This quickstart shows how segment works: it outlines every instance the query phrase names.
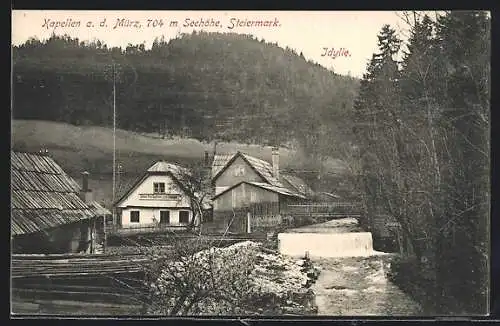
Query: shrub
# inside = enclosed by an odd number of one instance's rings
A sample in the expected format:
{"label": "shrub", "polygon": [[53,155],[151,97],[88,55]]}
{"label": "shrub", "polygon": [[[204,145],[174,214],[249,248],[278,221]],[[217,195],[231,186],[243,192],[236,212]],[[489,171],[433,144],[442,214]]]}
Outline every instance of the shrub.
{"label": "shrub", "polygon": [[402,290],[409,295],[422,306],[424,314],[433,314],[435,299],[428,293],[432,293],[434,287],[434,283],[432,278],[423,266],[423,264],[414,257],[398,258],[400,257],[391,259],[390,268],[388,274],[388,278]]}

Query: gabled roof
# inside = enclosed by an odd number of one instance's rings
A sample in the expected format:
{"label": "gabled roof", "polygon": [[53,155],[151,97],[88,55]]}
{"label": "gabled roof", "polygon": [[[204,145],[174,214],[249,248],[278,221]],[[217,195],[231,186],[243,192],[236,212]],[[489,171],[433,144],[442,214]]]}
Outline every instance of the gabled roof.
{"label": "gabled roof", "polygon": [[126,198],[147,178],[151,175],[167,175],[171,176],[174,181],[180,186],[182,190],[188,192],[182,181],[185,177],[190,175],[190,171],[187,169],[176,164],[170,163],[163,161],[159,161],[154,164],[147,170],[145,174],[134,183],[119,199],[115,201],[114,205],[117,206]]}
{"label": "gabled roof", "polygon": [[11,235],[19,235],[33,233],[90,218],[96,216],[95,211],[79,198],[80,187],[72,178],[68,176],[56,162],[48,156],[39,154],[11,152]]}
{"label": "gabled roof", "polygon": [[212,166],[212,180],[217,179],[219,175],[221,175],[236,159],[236,158],[240,157],[259,175],[267,182],[272,185],[279,187],[284,187],[282,183],[273,175],[273,169],[271,164],[265,161],[246,154],[239,152],[234,153],[230,153],[216,154]]}
{"label": "gabled roof", "polygon": [[280,174],[280,178],[283,184],[288,188],[293,190],[305,196],[310,196],[314,193],[313,191],[305,181],[298,177],[293,175],[287,174]]}
{"label": "gabled roof", "polygon": [[93,201],[87,202],[87,204],[94,212],[97,216],[101,216],[112,215],[111,211],[110,211],[104,207],[98,202],[95,200],[91,200]]}
{"label": "gabled roof", "polygon": [[211,175],[212,179],[216,179],[214,178],[219,175],[223,169],[227,166],[229,161],[231,161],[236,154],[237,153],[216,153],[213,160],[212,164]]}
{"label": "gabled roof", "polygon": [[327,192],[320,192],[316,194],[319,195],[323,195],[330,198],[334,199],[338,199],[342,198],[340,196],[333,193]]}
{"label": "gabled roof", "polygon": [[289,196],[305,199],[307,198],[303,195],[290,189],[283,187],[276,186],[265,183],[257,182],[249,182],[249,184],[274,192],[284,195]]}
{"label": "gabled roof", "polygon": [[154,173],[158,172],[161,173],[170,173],[177,177],[181,179],[186,175],[190,175],[190,171],[187,169],[176,164],[171,163],[163,161],[158,161],[150,167],[147,171],[147,172]]}
{"label": "gabled roof", "polygon": [[225,189],[224,190],[217,194],[212,198],[213,200],[217,198],[223,194],[239,186],[244,183],[258,187],[278,194],[297,198],[306,199],[306,197],[298,193],[292,191],[286,188],[272,185],[262,182],[251,182],[243,181]]}

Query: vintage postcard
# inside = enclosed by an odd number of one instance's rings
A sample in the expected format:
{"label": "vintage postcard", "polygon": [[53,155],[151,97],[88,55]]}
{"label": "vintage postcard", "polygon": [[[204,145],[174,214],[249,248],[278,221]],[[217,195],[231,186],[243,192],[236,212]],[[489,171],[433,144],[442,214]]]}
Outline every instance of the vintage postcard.
{"label": "vintage postcard", "polygon": [[11,155],[11,316],[94,316],[235,316],[253,318],[268,316],[444,316],[489,314],[490,113],[490,12],[480,11],[70,11],[16,10],[12,12],[12,144]]}

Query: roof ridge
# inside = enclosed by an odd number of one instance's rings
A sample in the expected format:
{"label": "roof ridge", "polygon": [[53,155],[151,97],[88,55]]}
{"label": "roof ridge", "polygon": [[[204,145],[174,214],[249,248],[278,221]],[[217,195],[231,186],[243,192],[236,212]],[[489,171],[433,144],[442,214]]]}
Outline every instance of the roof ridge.
{"label": "roof ridge", "polygon": [[239,152],[241,153],[238,149],[237,151],[233,151],[221,152],[216,152],[215,155],[233,155]]}
{"label": "roof ridge", "polygon": [[264,182],[255,182],[251,181],[253,182],[247,182],[250,184],[267,189],[272,191],[272,189],[278,190],[282,190],[286,191],[287,195],[291,195],[304,198],[303,197],[305,196],[298,192],[288,188],[283,185],[275,185]]}
{"label": "roof ridge", "polygon": [[49,211],[55,211],[53,210],[62,211],[79,211],[77,212],[84,211],[88,211],[92,212],[92,208],[91,207],[73,208],[61,208],[63,209],[56,208],[50,207],[52,208],[27,208],[25,207],[21,208],[15,207],[17,208],[12,207],[11,210],[19,210],[38,211],[44,210]]}
{"label": "roof ridge", "polygon": [[31,189],[13,189],[12,187],[12,191],[25,191],[42,192],[60,193],[78,193],[81,191],[69,191],[53,190],[49,190]]}
{"label": "roof ridge", "polygon": [[11,150],[11,153],[20,154],[36,155],[39,156],[50,157],[49,153],[43,153],[32,151],[34,152],[29,151]]}
{"label": "roof ridge", "polygon": [[32,170],[23,168],[11,167],[11,171],[12,170],[23,172],[31,172],[39,174],[59,175],[67,175],[67,173],[63,172],[57,172],[59,173],[54,172],[40,171]]}
{"label": "roof ridge", "polygon": [[260,161],[265,162],[269,164],[271,164],[271,163],[265,160],[249,154],[245,153],[240,153],[246,156]]}

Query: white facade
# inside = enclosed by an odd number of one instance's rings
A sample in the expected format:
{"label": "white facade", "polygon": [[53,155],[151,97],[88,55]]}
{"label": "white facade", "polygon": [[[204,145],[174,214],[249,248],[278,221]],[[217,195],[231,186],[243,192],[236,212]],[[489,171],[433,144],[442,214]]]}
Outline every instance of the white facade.
{"label": "white facade", "polygon": [[[189,224],[192,220],[193,216],[190,206],[190,199],[174,180],[170,175],[163,174],[159,175],[152,174],[148,176],[139,184],[124,198],[116,205],[121,211],[121,227],[127,228],[156,226],[160,223],[164,226],[180,226]],[[160,219],[163,214],[163,220]],[[162,211],[167,212],[162,214]]]}

